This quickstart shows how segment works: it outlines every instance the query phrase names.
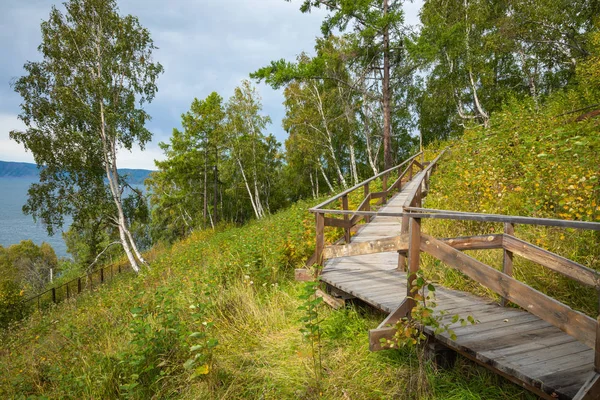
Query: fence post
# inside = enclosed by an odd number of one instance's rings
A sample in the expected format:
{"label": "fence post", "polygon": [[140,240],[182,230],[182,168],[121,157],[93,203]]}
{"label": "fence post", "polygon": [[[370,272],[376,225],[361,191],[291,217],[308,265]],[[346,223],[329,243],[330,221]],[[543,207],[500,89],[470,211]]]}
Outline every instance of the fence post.
{"label": "fence post", "polygon": [[54,286],[51,290],[52,296],[52,300],[55,304],[57,303],[56,294],[56,290]]}
{"label": "fence post", "polygon": [[100,283],[104,283],[104,269],[103,266],[100,270]]}
{"label": "fence post", "polygon": [[[600,313],[597,318],[596,331],[596,338],[594,352],[595,350],[594,365],[594,369],[596,373],[600,373]],[[596,289],[598,294],[599,300],[599,304],[600,302],[600,286],[597,286]],[[600,308],[600,303],[599,306]]]}
{"label": "fence post", "polygon": [[324,214],[319,212],[315,213],[316,222],[316,226],[315,230],[316,234],[316,245],[315,249],[316,259],[316,264],[322,265],[323,261],[324,239]]}
{"label": "fence post", "polygon": [[[364,186],[364,197],[366,200],[369,195],[370,197],[370,192],[369,183],[368,181]],[[370,200],[366,202],[365,207],[365,211],[369,211],[371,210],[370,205]],[[370,216],[365,216],[365,222],[368,223],[370,222]]]}
{"label": "fence post", "polygon": [[[513,252],[504,249],[503,254],[503,273],[509,276],[512,276],[513,264]],[[504,223],[504,234],[514,236],[514,223]],[[501,306],[505,306],[508,302],[507,298],[501,297]]]}
{"label": "fence post", "polygon": [[[350,243],[350,226],[348,225],[349,221],[349,216],[346,214],[344,214],[343,218],[346,224],[347,224],[345,228],[344,229],[344,236],[345,242],[346,244]],[[349,196],[346,195],[342,196],[342,208],[347,211],[349,209],[348,202],[348,197]]]}
{"label": "fence post", "polygon": [[382,191],[384,196],[381,200],[381,204],[383,205],[387,203],[387,187],[388,173],[385,173],[382,177]]}
{"label": "fence post", "polygon": [[82,289],[81,281],[81,277],[79,277],[78,280],[78,287],[77,292],[78,294],[81,293]]}
{"label": "fence post", "polygon": [[[407,299],[409,306],[409,310],[410,310],[416,305],[414,300],[412,299],[417,292],[417,288],[414,284],[418,270],[419,272],[420,254],[421,228],[421,218],[410,217],[409,228],[409,241],[408,260],[407,291],[407,296],[412,297]],[[408,316],[410,316],[410,311],[409,311]]]}

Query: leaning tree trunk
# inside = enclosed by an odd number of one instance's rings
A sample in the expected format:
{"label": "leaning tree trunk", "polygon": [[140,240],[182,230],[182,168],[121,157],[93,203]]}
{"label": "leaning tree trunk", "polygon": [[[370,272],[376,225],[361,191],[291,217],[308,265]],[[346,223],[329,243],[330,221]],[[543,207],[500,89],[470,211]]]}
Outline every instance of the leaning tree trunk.
{"label": "leaning tree trunk", "polygon": [[104,153],[105,166],[105,170],[113,200],[117,209],[117,216],[116,221],[119,232],[120,241],[132,268],[136,273],[140,270],[131,248],[128,238],[125,218],[121,202],[121,197],[118,185],[118,176],[115,176],[116,168],[116,149],[114,143],[109,143],[109,138],[107,137],[106,130],[103,101],[100,101],[100,111],[101,125],[100,134],[102,141]]}

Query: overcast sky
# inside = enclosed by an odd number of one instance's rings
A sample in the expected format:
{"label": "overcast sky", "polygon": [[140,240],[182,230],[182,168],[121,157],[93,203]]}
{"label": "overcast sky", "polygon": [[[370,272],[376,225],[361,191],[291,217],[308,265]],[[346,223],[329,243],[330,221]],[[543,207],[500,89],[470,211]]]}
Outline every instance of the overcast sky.
{"label": "overcast sky", "polygon": [[[282,58],[293,60],[301,51],[312,52],[315,38],[320,35],[320,24],[326,13],[316,9],[310,14],[303,14],[298,10],[302,1],[266,0],[119,0],[120,14],[132,14],[138,17],[142,25],[149,29],[158,48],[153,57],[164,66],[165,71],[158,81],[158,93],[153,102],[146,108],[152,117],[148,127],[153,134],[153,139],[142,153],[137,147],[133,152],[122,151],[119,155],[119,167],[154,169],[154,159],[164,158],[157,143],[168,140],[173,128],[180,126],[180,115],[188,110],[194,97],[202,99],[215,90],[226,100],[231,96],[235,87],[252,72],[274,60]],[[10,88],[10,82],[24,73],[22,66],[27,61],[40,59],[37,48],[41,41],[40,22],[47,19],[52,4],[58,4],[62,1],[42,0],[3,0],[0,16],[0,160],[33,162],[33,157],[18,144],[9,139],[9,131],[25,127],[17,119],[21,97]],[[270,115],[273,121],[268,129],[282,144],[287,136],[280,125],[284,113],[282,93],[262,84],[258,86],[263,102],[263,113]],[[422,1],[405,4],[407,24],[416,24],[418,11]]]}

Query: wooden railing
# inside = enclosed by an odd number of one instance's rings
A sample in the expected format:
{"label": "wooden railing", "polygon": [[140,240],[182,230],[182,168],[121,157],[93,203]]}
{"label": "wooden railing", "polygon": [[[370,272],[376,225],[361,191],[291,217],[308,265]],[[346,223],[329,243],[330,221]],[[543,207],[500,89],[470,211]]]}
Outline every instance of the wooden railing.
{"label": "wooden railing", "polygon": [[58,286],[51,288],[24,300],[25,305],[31,307],[36,307],[40,310],[52,304],[56,304],[60,302],[71,298],[87,290],[91,290],[99,285],[113,280],[115,275],[120,274],[131,269],[128,265],[112,265],[103,266],[71,280]]}
{"label": "wooden railing", "polygon": [[[379,215],[401,217],[407,221],[407,230],[399,236],[384,238],[377,241],[325,247],[324,258],[330,258],[393,251],[408,255],[407,296],[400,306],[384,320],[378,329],[371,331],[370,338],[372,349],[380,348],[380,339],[393,336],[394,329],[389,327],[401,318],[411,315],[411,310],[415,305],[412,298],[416,290],[414,279],[420,268],[420,252],[427,253],[501,296],[503,305],[510,301],[574,337],[595,351],[595,370],[600,374],[600,315],[594,319],[529,286],[512,277],[513,256],[522,257],[580,283],[593,288],[600,294],[600,272],[592,269],[520,239],[515,236],[515,224],[521,224],[600,231],[600,223],[590,222],[463,212],[406,207],[405,212],[395,213],[358,212],[365,216]],[[504,223],[503,233],[497,234],[438,239],[423,233],[421,227],[421,219],[436,219]],[[502,249],[504,253],[502,270],[498,270],[461,252],[465,250],[481,250]]]}
{"label": "wooden railing", "polygon": [[[421,163],[417,161],[417,157],[423,154],[421,151],[402,163],[378,174],[332,197],[309,210],[315,214],[316,238],[315,254],[307,261],[307,266],[314,264],[323,264],[323,251],[325,247],[325,227],[335,227],[344,229],[343,243],[350,243],[351,230],[364,219],[368,223],[372,215],[381,215],[371,210],[371,206],[382,207],[394,193],[402,191],[405,184],[410,181],[421,172],[416,187],[409,195],[408,200],[405,206],[421,206],[421,201],[429,188],[429,178],[444,150],[435,160],[429,163]],[[350,210],[348,201],[350,194],[363,191],[360,203],[355,210]],[[371,191],[371,183],[381,177],[382,189],[376,192]],[[388,182],[393,179],[393,183],[388,187]],[[335,218],[334,215],[341,215],[341,218]],[[335,204],[340,208],[331,208]],[[375,199],[376,203],[372,204]]]}

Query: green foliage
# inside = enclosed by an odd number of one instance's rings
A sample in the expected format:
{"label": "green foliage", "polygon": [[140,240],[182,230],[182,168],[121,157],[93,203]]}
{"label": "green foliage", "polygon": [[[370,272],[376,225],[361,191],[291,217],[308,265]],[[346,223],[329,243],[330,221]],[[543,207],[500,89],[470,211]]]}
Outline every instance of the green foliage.
{"label": "green foliage", "polygon": [[[593,55],[587,62],[581,64],[578,73],[582,84],[574,85],[549,97],[543,107],[537,106],[533,100],[512,100],[490,119],[490,129],[476,128],[468,129],[462,139],[452,143],[451,156],[442,161],[431,182],[431,193],[427,198],[426,206],[439,209],[590,221],[598,221],[600,217],[600,176],[597,168],[600,145],[597,117],[579,118],[593,105],[600,102],[599,91],[588,85],[586,79],[593,77],[599,67]],[[599,236],[596,232],[568,229],[534,227],[518,224],[516,231],[517,236],[596,270],[600,270],[600,254],[596,245]],[[515,262],[515,276],[537,289],[547,293],[577,309],[596,316],[597,308],[594,292],[536,265],[517,258]],[[425,226],[429,233],[439,237],[449,237],[502,232],[502,226],[491,224],[426,221]],[[430,260],[431,270],[441,272],[443,284],[457,288],[475,290],[481,294],[491,294],[472,284],[454,271],[444,269]],[[476,254],[490,265],[500,266],[502,254],[489,252]],[[595,47],[591,54],[598,54],[600,47]],[[573,295],[574,290],[581,295]]]}
{"label": "green foliage", "polygon": [[300,298],[303,302],[299,309],[302,313],[300,320],[302,324],[301,332],[305,341],[309,342],[311,355],[313,360],[312,368],[314,376],[315,388],[317,393],[322,393],[322,376],[323,372],[321,344],[322,328],[321,330],[322,316],[320,318],[319,307],[323,302],[322,297],[316,296],[315,292],[319,286],[319,281],[313,282],[305,282]]}
{"label": "green foliage", "polygon": [[[123,191],[128,185],[125,177],[119,175],[117,167],[117,148],[131,150],[135,144],[143,148],[151,138],[151,133],[144,127],[150,116],[141,108],[144,103],[152,101],[157,90],[156,79],[163,70],[161,64],[152,62],[152,52],[155,48],[148,30],[143,28],[135,16],[120,16],[114,0],[71,0],[65,4],[66,14],[53,6],[48,20],[41,24],[42,42],[38,48],[41,54],[41,61],[26,63],[24,67],[27,74],[14,82],[14,89],[23,99],[19,118],[27,126],[25,131],[12,131],[9,136],[31,152],[39,169],[40,181],[31,185],[28,200],[23,210],[44,223],[50,235],[63,225],[65,215],[71,215],[76,229],[84,230],[91,224],[118,224],[123,234],[129,233],[123,210]],[[136,248],[135,241],[122,240],[123,246]],[[136,260],[130,255],[130,264],[137,270]],[[92,248],[99,241],[96,234]]]}
{"label": "green foliage", "polygon": [[427,340],[425,329],[432,331],[436,335],[443,334],[447,334],[452,340],[456,340],[456,335],[451,326],[457,323],[464,327],[468,323],[475,324],[476,322],[472,316],[462,317],[456,313],[448,320],[446,311],[437,309],[437,305],[435,293],[435,286],[425,278],[423,270],[419,270],[414,278],[414,293],[410,298],[414,300],[415,306],[411,311],[411,315],[400,319],[395,326],[397,330],[392,340],[384,342],[384,344],[393,348],[402,347],[411,347],[420,345]]}

